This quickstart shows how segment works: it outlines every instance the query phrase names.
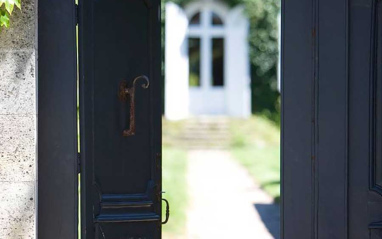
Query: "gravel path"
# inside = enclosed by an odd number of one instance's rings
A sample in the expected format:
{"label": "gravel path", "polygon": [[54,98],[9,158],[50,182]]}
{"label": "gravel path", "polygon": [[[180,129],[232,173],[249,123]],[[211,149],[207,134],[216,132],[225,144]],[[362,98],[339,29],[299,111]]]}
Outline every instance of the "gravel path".
{"label": "gravel path", "polygon": [[188,218],[187,227],[187,238],[190,239],[255,239],[280,239],[279,224],[279,206],[272,203],[272,199],[259,188],[244,168],[231,158],[230,154],[227,151],[197,150],[189,152],[189,165],[188,178],[190,202],[187,214]]}

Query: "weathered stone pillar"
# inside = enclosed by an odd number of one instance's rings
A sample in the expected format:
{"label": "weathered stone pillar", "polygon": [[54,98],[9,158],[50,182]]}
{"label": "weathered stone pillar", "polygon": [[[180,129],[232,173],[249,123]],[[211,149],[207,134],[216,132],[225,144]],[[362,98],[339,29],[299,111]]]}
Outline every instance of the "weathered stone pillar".
{"label": "weathered stone pillar", "polygon": [[37,164],[36,151],[37,141],[36,137],[37,113],[36,75],[37,37],[37,0],[22,0],[22,10],[16,9],[11,17],[11,25],[9,29],[2,29],[0,33],[0,238],[4,239],[27,238],[36,238],[36,203],[37,177],[36,168]]}

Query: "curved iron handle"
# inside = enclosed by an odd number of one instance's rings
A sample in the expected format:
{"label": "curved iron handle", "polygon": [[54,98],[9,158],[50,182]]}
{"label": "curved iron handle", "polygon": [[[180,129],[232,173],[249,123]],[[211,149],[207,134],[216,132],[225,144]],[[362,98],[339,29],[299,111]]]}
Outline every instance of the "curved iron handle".
{"label": "curved iron handle", "polygon": [[123,132],[123,136],[128,137],[126,136],[131,136],[135,135],[135,85],[138,80],[142,79],[146,81],[145,83],[141,85],[143,89],[147,89],[149,86],[149,79],[146,75],[142,75],[140,76],[139,76],[134,79],[131,87],[127,87],[127,82],[125,81],[120,82],[119,89],[119,98],[122,102],[127,100],[127,95],[131,96],[130,97],[130,122],[129,129],[125,129]]}
{"label": "curved iron handle", "polygon": [[168,200],[162,198],[162,201],[165,201],[166,205],[166,217],[164,222],[162,222],[162,225],[167,224],[168,220],[169,222],[170,213],[170,209]]}

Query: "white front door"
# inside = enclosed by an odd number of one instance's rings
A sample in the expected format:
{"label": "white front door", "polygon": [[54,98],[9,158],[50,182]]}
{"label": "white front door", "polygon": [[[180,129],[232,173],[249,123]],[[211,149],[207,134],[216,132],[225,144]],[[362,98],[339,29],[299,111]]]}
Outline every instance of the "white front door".
{"label": "white front door", "polygon": [[227,114],[225,98],[225,81],[224,77],[225,53],[225,29],[222,17],[216,14],[209,4],[200,9],[191,16],[189,21],[188,38],[189,75],[189,85],[190,87],[189,96],[190,115],[222,115]]}

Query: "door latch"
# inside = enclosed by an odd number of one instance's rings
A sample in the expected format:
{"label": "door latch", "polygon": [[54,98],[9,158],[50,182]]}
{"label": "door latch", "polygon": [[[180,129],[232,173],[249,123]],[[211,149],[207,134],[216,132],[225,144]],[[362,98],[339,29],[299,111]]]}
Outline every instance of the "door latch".
{"label": "door latch", "polygon": [[166,214],[165,221],[162,222],[162,225],[167,224],[168,220],[169,222],[170,213],[170,209],[168,200],[162,198],[162,202],[163,200],[166,204]]}
{"label": "door latch", "polygon": [[135,85],[138,80],[142,79],[146,81],[145,83],[141,85],[143,89],[147,89],[149,86],[149,80],[147,76],[143,75],[139,76],[134,79],[131,87],[127,87],[127,83],[125,80],[121,82],[120,81],[119,90],[119,94],[118,94],[120,101],[124,101],[123,102],[127,101],[127,94],[130,98],[130,122],[129,129],[127,129],[123,130],[123,136],[128,137],[126,136],[131,136],[135,135],[135,129],[136,131],[135,124]]}

